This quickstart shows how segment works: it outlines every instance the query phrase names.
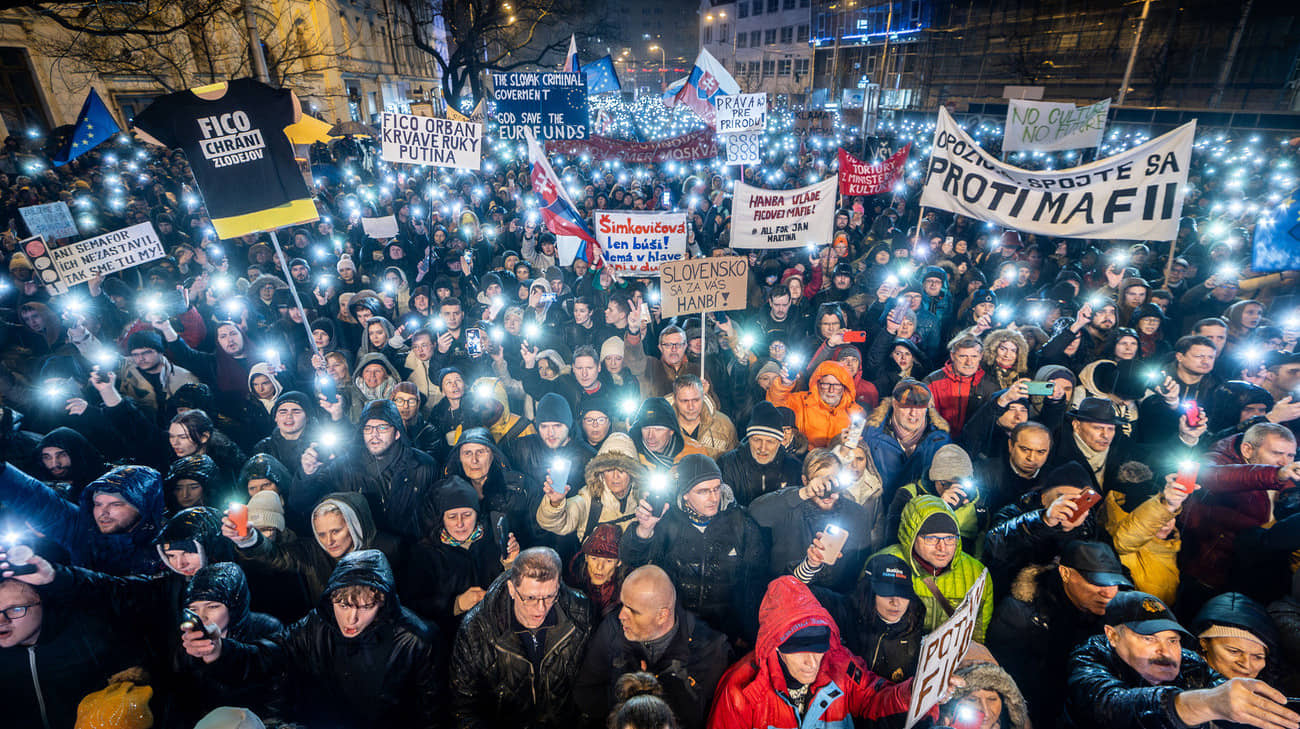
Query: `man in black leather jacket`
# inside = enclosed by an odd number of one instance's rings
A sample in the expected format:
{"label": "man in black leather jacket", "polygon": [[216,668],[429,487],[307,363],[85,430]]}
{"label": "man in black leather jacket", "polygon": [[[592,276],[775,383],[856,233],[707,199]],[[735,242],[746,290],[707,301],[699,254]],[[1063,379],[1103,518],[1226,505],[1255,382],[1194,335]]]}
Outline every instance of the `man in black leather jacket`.
{"label": "man in black leather jacket", "polygon": [[1106,607],[1104,636],[1094,636],[1073,652],[1067,696],[1060,725],[1066,729],[1179,729],[1216,722],[1233,722],[1263,729],[1294,729],[1300,725],[1300,716],[1286,708],[1286,696],[1258,679],[1223,679],[1194,652],[1181,647],[1181,639],[1192,638],[1160,600],[1148,594],[1135,591],[1118,594]]}

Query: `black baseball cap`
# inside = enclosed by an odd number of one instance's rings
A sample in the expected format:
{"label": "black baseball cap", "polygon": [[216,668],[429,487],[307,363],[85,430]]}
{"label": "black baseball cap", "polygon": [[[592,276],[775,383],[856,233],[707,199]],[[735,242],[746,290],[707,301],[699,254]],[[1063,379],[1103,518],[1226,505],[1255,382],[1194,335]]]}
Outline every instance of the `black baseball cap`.
{"label": "black baseball cap", "polygon": [[912,599],[916,597],[913,587],[911,570],[905,561],[893,555],[883,554],[872,558],[866,565],[865,574],[869,578],[872,591],[875,595],[885,597],[901,597]]}
{"label": "black baseball cap", "polygon": [[1105,625],[1116,626],[1122,625],[1131,630],[1142,635],[1149,635],[1168,630],[1176,631],[1186,638],[1192,638],[1191,634],[1179,624],[1167,606],[1157,598],[1149,594],[1137,591],[1120,592],[1110,600],[1105,610],[1104,619]]}
{"label": "black baseball cap", "polygon": [[1066,544],[1062,551],[1061,564],[1077,571],[1091,584],[1104,587],[1109,586],[1118,586],[1131,590],[1134,586],[1124,573],[1124,568],[1112,548],[1101,542],[1074,540]]}

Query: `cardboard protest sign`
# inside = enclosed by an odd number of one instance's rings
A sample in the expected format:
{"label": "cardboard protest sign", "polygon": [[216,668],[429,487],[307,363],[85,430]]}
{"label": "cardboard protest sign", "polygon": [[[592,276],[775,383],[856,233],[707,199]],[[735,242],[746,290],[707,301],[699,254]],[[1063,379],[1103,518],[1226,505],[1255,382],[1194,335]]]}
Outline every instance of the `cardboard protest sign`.
{"label": "cardboard protest sign", "polygon": [[1103,138],[1109,111],[1110,99],[1079,107],[1066,103],[1011,99],[1008,103],[1008,110],[1004,130],[1003,150],[1008,152],[1025,150],[1040,151],[1057,151],[1097,147]]}
{"label": "cardboard protest sign", "polygon": [[146,222],[56,248],[48,247],[39,236],[22,241],[23,248],[35,268],[39,280],[54,294],[66,293],[69,289],[98,275],[112,273],[164,257],[166,251],[151,222]]}
{"label": "cardboard protest sign", "polygon": [[859,160],[841,148],[839,152],[839,186],[841,196],[865,196],[891,191],[902,175],[910,148],[910,143],[880,164],[871,165]]}
{"label": "cardboard protest sign", "polygon": [[726,151],[726,161],[727,165],[736,164],[761,164],[766,133],[761,131],[756,132],[738,133],[723,135]]}
{"label": "cardboard protest sign", "polygon": [[919,205],[948,211],[1017,231],[1052,237],[1172,241],[1177,235],[1195,135],[1195,121],[1117,155],[1077,167],[1052,171],[1025,170],[1002,162],[980,147],[940,106],[931,157]]}
{"label": "cardboard protest sign", "polygon": [[493,93],[496,109],[495,115],[502,139],[523,140],[523,128],[530,128],[539,141],[585,139],[589,136],[589,120],[585,74],[564,72],[492,72]]}
{"label": "cardboard protest sign", "polygon": [[605,261],[618,274],[628,276],[652,276],[658,274],[662,262],[685,259],[687,232],[686,213],[611,211],[599,211],[595,212],[595,233]]}
{"label": "cardboard protest sign", "polygon": [[[412,102],[410,105],[410,110],[412,114],[430,117],[434,115],[433,104],[428,102]],[[449,112],[448,117],[452,118]]]}
{"label": "cardboard protest sign", "polygon": [[384,161],[478,170],[481,164],[483,125],[474,123],[385,111],[382,115],[381,156]]}
{"label": "cardboard protest sign", "polygon": [[945,690],[950,677],[969,647],[978,619],[989,572],[985,570],[950,617],[934,631],[924,637],[921,644],[917,669],[913,682],[908,713],[905,727],[910,728],[934,707]]}
{"label": "cardboard protest sign", "polygon": [[747,257],[732,256],[689,259],[682,261],[664,262],[660,265],[662,317],[668,317],[705,312],[744,310],[747,306],[749,270]]}
{"label": "cardboard protest sign", "polygon": [[66,202],[58,201],[52,203],[22,207],[19,211],[32,236],[39,236],[46,240],[54,240],[62,238],[76,237],[79,233]]}
{"label": "cardboard protest sign", "polygon": [[716,129],[719,134],[727,134],[741,132],[761,131],[765,129],[766,123],[767,98],[765,92],[751,94],[721,95],[716,98],[716,114],[715,119]]}
{"label": "cardboard protest sign", "polygon": [[390,238],[395,237],[398,233],[398,225],[394,215],[371,218],[361,218],[364,233],[370,238],[379,239]]}
{"label": "cardboard protest sign", "polygon": [[732,248],[778,249],[803,246],[808,244],[821,245],[831,242],[835,210],[837,177],[831,177],[806,187],[789,190],[767,190],[740,183],[735,184],[733,195]]}

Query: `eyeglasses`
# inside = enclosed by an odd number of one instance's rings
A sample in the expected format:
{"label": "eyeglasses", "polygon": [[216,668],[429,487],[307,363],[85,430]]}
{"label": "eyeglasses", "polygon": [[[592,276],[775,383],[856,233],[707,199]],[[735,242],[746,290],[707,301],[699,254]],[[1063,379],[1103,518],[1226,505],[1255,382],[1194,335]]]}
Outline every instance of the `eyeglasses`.
{"label": "eyeglasses", "polygon": [[374,434],[383,435],[388,433],[393,430],[393,426],[386,424],[382,424],[378,425],[366,425],[362,427],[362,431],[363,435],[369,435]]}
{"label": "eyeglasses", "polygon": [[918,540],[930,547],[936,547],[941,544],[945,546],[955,546],[959,538],[957,535],[945,535],[941,536],[935,535],[918,536]]}
{"label": "eyeglasses", "polygon": [[843,384],[837,381],[831,380],[830,381],[825,380],[818,382],[818,387],[823,390],[834,391],[844,389]]}
{"label": "eyeglasses", "polygon": [[548,607],[554,604],[558,598],[559,593],[557,592],[547,596],[532,596],[517,594],[516,599],[526,606],[532,606],[539,605]]}
{"label": "eyeglasses", "polygon": [[405,398],[394,398],[394,404],[401,406],[407,406],[418,405],[420,399],[407,397]]}
{"label": "eyeglasses", "polygon": [[675,350],[679,349],[683,349],[687,344],[683,341],[684,342],[662,342],[660,346],[662,348]]}
{"label": "eyeglasses", "polygon": [[10,621],[21,619],[25,616],[30,608],[38,606],[42,603],[38,603],[40,602],[27,605],[14,606],[0,610],[0,614],[2,614]]}
{"label": "eyeglasses", "polygon": [[583,423],[587,425],[593,425],[591,426],[601,425],[609,422],[609,418],[605,416],[589,416],[583,418]]}

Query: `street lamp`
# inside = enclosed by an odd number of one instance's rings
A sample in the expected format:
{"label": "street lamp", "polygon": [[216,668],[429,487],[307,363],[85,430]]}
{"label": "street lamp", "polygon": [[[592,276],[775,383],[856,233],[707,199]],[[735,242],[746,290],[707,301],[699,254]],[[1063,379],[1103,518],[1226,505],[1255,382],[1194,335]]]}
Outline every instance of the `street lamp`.
{"label": "street lamp", "polygon": [[661,56],[660,77],[661,75],[661,90],[666,89],[665,80],[666,55],[662,46],[655,44],[657,45],[651,45],[648,50],[652,52],[656,51],[660,52]]}

